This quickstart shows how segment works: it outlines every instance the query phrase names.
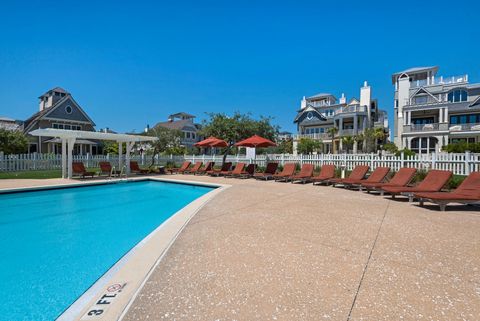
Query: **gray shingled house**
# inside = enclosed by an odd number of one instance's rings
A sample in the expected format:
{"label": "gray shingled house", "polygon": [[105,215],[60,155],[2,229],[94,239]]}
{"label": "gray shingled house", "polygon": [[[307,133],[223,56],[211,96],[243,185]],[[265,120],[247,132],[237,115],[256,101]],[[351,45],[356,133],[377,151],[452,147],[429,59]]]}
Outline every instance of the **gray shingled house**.
{"label": "gray shingled house", "polygon": [[[48,91],[39,97],[39,111],[26,120],[23,125],[23,130],[26,134],[35,129],[53,128],[71,130],[95,131],[95,124],[93,121],[82,108],[74,99],[69,92],[59,87],[57,87]],[[30,137],[29,152],[50,153],[61,153],[61,142],[54,138],[50,137],[34,137]],[[96,154],[98,150],[97,142],[86,140],[77,140],[74,149],[74,154]]]}

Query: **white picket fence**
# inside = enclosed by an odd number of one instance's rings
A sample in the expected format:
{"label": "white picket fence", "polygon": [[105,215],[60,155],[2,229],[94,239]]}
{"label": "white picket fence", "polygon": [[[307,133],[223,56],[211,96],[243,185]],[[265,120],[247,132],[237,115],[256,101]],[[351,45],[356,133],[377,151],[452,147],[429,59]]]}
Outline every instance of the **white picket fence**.
{"label": "white picket fence", "polygon": [[[62,165],[62,160],[61,155],[47,154],[39,154],[35,153],[31,154],[7,155],[3,155],[0,151],[0,172],[14,172],[23,171],[46,170],[60,170]],[[98,163],[102,161],[108,161],[114,166],[118,166],[119,162],[119,158],[118,155],[85,155],[73,155],[73,162],[83,162],[86,167],[99,167]],[[168,162],[174,162],[178,164],[184,160],[184,156],[176,156],[172,155],[168,156],[155,155],[154,161],[154,165],[164,165]],[[152,162],[152,156],[146,155],[133,155],[129,158],[143,166],[150,165]],[[125,155],[122,158],[123,163],[125,163]]]}
{"label": "white picket fence", "polygon": [[[471,171],[480,171],[480,154],[474,154],[468,152],[459,154],[445,153],[419,154],[409,157],[390,155],[366,154],[326,154],[304,155],[277,154],[273,155],[258,155],[255,161],[258,166],[265,166],[267,162],[277,162],[283,165],[288,162],[292,162],[301,164],[308,163],[313,164],[320,167],[324,164],[333,164],[340,168],[351,170],[358,165],[368,165],[372,169],[379,167],[386,166],[390,167],[393,171],[397,171],[403,167],[411,167],[423,170],[437,169],[444,170],[449,170],[458,175],[468,175]],[[218,164],[222,163],[223,155],[202,155],[198,156],[192,155],[185,155],[185,159],[193,162],[198,161],[213,161]],[[248,159],[244,156],[227,156],[227,161],[236,163],[241,162],[252,163],[253,159]]]}
{"label": "white picket fence", "polygon": [[[395,171],[403,167],[412,167],[424,170],[437,169],[453,171],[456,175],[468,175],[471,171],[480,171],[480,155],[467,152],[459,154],[438,153],[424,154],[407,157],[388,155],[366,154],[332,154],[298,155],[283,154],[267,155],[258,155],[255,160],[247,159],[244,155],[228,156],[226,160],[234,163],[241,162],[251,163],[255,161],[260,166],[265,166],[268,161],[278,162],[283,165],[288,162],[292,162],[300,164],[309,163],[319,166],[326,164],[333,164],[340,168],[351,170],[358,165],[369,165],[371,169],[382,166],[387,166]],[[0,172],[9,172],[39,170],[50,170],[61,169],[61,155],[41,154],[3,155],[0,151]],[[164,156],[156,155],[154,165],[163,165],[168,162],[180,163],[185,160],[193,162],[200,161],[204,162],[213,161],[217,164],[222,164],[223,155],[204,155]],[[86,167],[98,167],[98,161],[108,161],[118,167],[118,155],[76,155],[73,160],[83,162]],[[140,156],[132,156],[130,160],[135,160],[141,165],[151,165],[151,156],[146,155]]]}

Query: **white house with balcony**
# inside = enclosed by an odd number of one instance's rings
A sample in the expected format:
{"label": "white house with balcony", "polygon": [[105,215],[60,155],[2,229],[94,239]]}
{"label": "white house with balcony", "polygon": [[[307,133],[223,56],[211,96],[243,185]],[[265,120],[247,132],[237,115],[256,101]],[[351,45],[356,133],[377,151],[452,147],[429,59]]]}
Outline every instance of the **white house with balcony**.
{"label": "white house with balcony", "polygon": [[468,75],[452,76],[438,76],[438,66],[411,68],[392,75],[392,83],[395,87],[394,104],[395,115],[394,134],[394,142],[400,148],[408,148],[417,153],[426,153],[440,151],[444,145],[461,141],[472,142],[480,142],[480,83],[469,84]]}
{"label": "white house with balcony", "polygon": [[[296,147],[299,141],[302,137],[306,137],[322,141],[325,153],[330,153],[341,152],[345,150],[342,141],[342,137],[349,136],[354,137],[363,133],[366,128],[382,127],[388,136],[388,118],[386,112],[379,109],[377,99],[372,99],[372,89],[365,80],[363,87],[360,88],[360,99],[352,98],[348,102],[344,93],[338,100],[334,95],[327,93],[318,94],[301,100],[301,105],[294,120],[297,125],[297,133],[294,137],[294,153],[296,153]],[[353,147],[353,152],[357,152],[361,147],[362,141],[355,141]],[[333,132],[330,128],[336,128]]]}

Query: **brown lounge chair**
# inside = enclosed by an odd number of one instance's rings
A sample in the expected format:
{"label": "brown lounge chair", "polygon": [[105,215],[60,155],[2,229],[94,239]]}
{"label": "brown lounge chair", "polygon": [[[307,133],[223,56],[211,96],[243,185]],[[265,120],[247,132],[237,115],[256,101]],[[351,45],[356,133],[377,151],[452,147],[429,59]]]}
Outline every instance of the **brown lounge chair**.
{"label": "brown lounge chair", "polygon": [[141,169],[136,161],[130,161],[130,170],[132,173],[139,174],[146,174],[150,173],[150,170],[146,169]]}
{"label": "brown lounge chair", "polygon": [[366,189],[368,193],[372,190],[379,191],[383,197],[384,192],[381,187],[402,187],[407,186],[413,178],[416,173],[416,168],[401,168],[393,177],[389,182],[380,182],[376,183],[364,181],[361,185],[361,187]]}
{"label": "brown lounge chair", "polygon": [[72,162],[72,171],[73,175],[78,176],[81,178],[90,177],[94,177],[95,173],[96,172],[88,172],[84,166],[85,165],[81,162]]}
{"label": "brown lounge chair", "polygon": [[348,178],[343,178],[345,179],[339,178],[334,178],[326,181],[326,182],[331,184],[334,186],[338,184],[347,184],[351,182],[355,182],[364,178],[367,173],[369,169],[369,166],[365,165],[358,165],[353,169]]}
{"label": "brown lounge chair", "polygon": [[229,172],[232,166],[232,162],[225,162],[221,167],[220,169],[213,169],[209,171],[207,171],[207,174],[211,176],[219,176],[224,175]]}
{"label": "brown lounge chair", "polygon": [[110,162],[106,162],[102,161],[104,162],[99,162],[100,171],[100,175],[105,175],[109,177],[113,176],[117,176],[120,175],[121,171],[117,170],[113,170],[112,166],[111,166]]}
{"label": "brown lounge chair", "polygon": [[422,182],[421,182],[416,186],[394,187],[383,187],[382,190],[387,193],[391,194],[393,199],[397,195],[401,194],[408,197],[410,202],[412,202],[414,198],[414,193],[429,192],[439,192],[442,188],[448,181],[452,175],[451,171],[436,170],[432,170],[428,172],[428,173]]}
{"label": "brown lounge chair", "polygon": [[256,173],[252,176],[256,179],[263,179],[267,180],[273,177],[274,173],[275,174],[278,167],[278,163],[269,162],[271,163],[267,163],[267,165],[263,173]]}
{"label": "brown lounge chair", "polygon": [[232,174],[232,177],[244,179],[245,178],[252,178],[255,173],[256,168],[256,164],[251,163],[253,164],[248,164],[245,169],[240,175],[237,175],[233,176]]}
{"label": "brown lounge chair", "polygon": [[286,163],[283,168],[283,169],[280,173],[274,174],[273,173],[272,177],[275,181],[282,182],[287,182],[289,178],[295,174],[296,164],[294,163]]}
{"label": "brown lounge chair", "polygon": [[180,168],[171,168],[167,170],[170,174],[178,174],[183,173],[188,169],[191,164],[191,162],[189,161],[184,161]]}
{"label": "brown lounge chair", "polygon": [[369,177],[365,179],[355,180],[346,180],[345,179],[344,184],[347,188],[350,187],[358,187],[361,192],[362,188],[361,184],[364,183],[381,183],[383,182],[390,171],[390,167],[378,167],[371,173]]}
{"label": "brown lounge chair", "polygon": [[293,183],[297,182],[297,181],[302,183],[303,184],[310,181],[313,175],[314,169],[314,165],[312,164],[303,164],[299,173],[296,175],[291,176],[289,179]]}
{"label": "brown lounge chair", "polygon": [[213,162],[207,162],[204,168],[201,168],[197,170],[194,174],[197,175],[203,175],[207,173],[207,172],[212,170],[215,163]]}
{"label": "brown lounge chair", "polygon": [[320,170],[319,174],[316,176],[312,177],[311,182],[312,180],[313,184],[314,186],[316,182],[318,185],[327,181],[334,178],[335,176],[335,165],[334,165],[328,164],[330,165],[323,165]]}
{"label": "brown lounge chair", "polygon": [[204,162],[198,161],[200,162],[196,162],[191,168],[186,168],[188,169],[184,171],[183,174],[195,174],[201,167],[203,163]]}
{"label": "brown lounge chair", "polygon": [[239,176],[237,175],[241,175],[245,168],[246,164],[241,162],[239,163],[237,163],[234,169],[227,172],[224,176],[225,178]]}
{"label": "brown lounge chair", "polygon": [[423,206],[425,201],[428,201],[439,205],[441,211],[445,211],[447,204],[454,202],[456,203],[469,204],[476,203],[480,202],[480,172],[472,172],[453,192],[424,192],[414,193],[414,197],[420,199],[420,206]]}

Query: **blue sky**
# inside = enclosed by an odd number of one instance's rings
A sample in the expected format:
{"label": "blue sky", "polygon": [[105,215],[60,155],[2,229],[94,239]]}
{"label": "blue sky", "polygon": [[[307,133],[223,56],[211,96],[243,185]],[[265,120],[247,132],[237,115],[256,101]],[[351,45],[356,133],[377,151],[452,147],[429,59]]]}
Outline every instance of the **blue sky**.
{"label": "blue sky", "polygon": [[348,98],[359,95],[359,89],[364,80],[368,80],[382,108],[387,110],[393,120],[393,89],[390,78],[392,73],[414,66],[439,65],[442,76],[468,73],[471,81],[480,81],[480,49],[478,16],[479,4],[473,1],[442,2],[438,1],[338,1],[111,1],[3,1],[0,16],[0,115],[23,120],[38,110],[37,96],[58,85],[68,90],[94,120],[99,128],[108,127],[120,131],[141,131],[145,125],[165,120],[170,113],[185,111],[205,119],[205,112],[250,112],[254,115],[273,115],[276,123],[286,130],[295,131],[293,120],[302,97],[330,91],[338,97],[344,91]]}

